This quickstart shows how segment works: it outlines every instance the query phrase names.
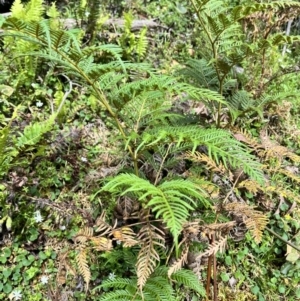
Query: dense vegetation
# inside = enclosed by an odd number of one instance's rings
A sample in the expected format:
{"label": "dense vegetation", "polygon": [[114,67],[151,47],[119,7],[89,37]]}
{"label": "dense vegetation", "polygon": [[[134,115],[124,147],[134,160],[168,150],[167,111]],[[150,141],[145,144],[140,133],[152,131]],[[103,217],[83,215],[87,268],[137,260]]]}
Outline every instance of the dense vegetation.
{"label": "dense vegetation", "polygon": [[299,192],[300,172],[299,70],[298,35],[300,3],[291,1],[188,0],[177,2],[172,0],[150,1],[87,0],[63,2],[58,5],[32,0],[22,3],[16,0],[11,9],[11,15],[0,18],[1,31],[0,74],[0,249],[0,300],[100,300],[300,300],[300,224]]}

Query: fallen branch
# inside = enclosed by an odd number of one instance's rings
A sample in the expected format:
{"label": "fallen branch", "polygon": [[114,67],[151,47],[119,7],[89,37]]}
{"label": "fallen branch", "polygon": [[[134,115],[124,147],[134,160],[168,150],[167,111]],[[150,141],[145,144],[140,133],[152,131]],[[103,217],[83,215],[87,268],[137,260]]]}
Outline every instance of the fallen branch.
{"label": "fallen branch", "polygon": [[[154,20],[156,19],[141,19],[143,20],[137,19],[139,20],[133,20],[131,30],[133,31],[142,29],[144,27],[150,28],[154,28],[161,27],[159,28],[169,29],[166,27],[161,25]],[[68,18],[66,19],[60,19],[60,21],[62,25],[65,29],[70,29],[78,27],[82,22],[81,20],[77,20],[73,18]],[[112,26],[120,28],[123,28],[124,26],[125,21],[122,19],[116,19],[112,18],[107,20],[102,24],[105,26]],[[4,17],[9,17],[12,13],[5,13],[0,15]]]}
{"label": "fallen branch", "polygon": [[[144,19],[142,20],[133,20],[131,30],[139,30],[143,28],[143,27],[152,28],[162,27],[167,28],[159,24],[153,19],[147,20],[149,19]],[[102,24],[105,26],[112,26],[116,27],[123,28],[124,26],[125,21],[122,19],[108,19]],[[70,19],[65,19],[61,20],[62,23],[65,28],[70,29],[75,27],[78,26],[78,21],[74,20],[76,19],[68,18]],[[79,23],[80,25],[80,20]]]}

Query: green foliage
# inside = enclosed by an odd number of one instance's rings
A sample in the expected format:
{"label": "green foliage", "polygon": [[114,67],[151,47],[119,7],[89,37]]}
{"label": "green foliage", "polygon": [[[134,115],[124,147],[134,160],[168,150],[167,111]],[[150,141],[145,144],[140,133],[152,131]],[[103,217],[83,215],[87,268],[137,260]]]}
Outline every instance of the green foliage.
{"label": "green foliage", "polygon": [[20,0],[15,0],[11,10],[12,16],[13,17],[24,20],[25,21],[37,21],[41,20],[44,10],[43,1],[41,0],[32,0],[30,1],[25,5],[24,6]]}
{"label": "green foliage", "polygon": [[26,146],[34,146],[39,143],[40,139],[41,140],[45,133],[49,132],[52,128],[54,121],[55,117],[51,116],[48,121],[42,122],[37,122],[33,124],[31,124],[24,128],[24,132],[22,133],[18,139],[16,146],[20,148],[20,149]]}
{"label": "green foliage", "polygon": [[[204,29],[199,35],[199,55],[203,58],[200,60],[191,60],[187,62],[187,66],[179,72],[187,79],[192,81],[195,85],[208,88],[219,91],[220,94],[225,96],[230,95],[227,99],[227,106],[230,110],[232,122],[235,122],[238,117],[250,116],[250,113],[257,112],[262,119],[263,115],[263,108],[271,102],[274,102],[274,97],[278,101],[282,100],[286,97],[285,93],[278,96],[268,87],[272,77],[266,70],[270,69],[271,60],[273,57],[275,49],[284,43],[289,44],[295,43],[300,38],[296,36],[290,37],[280,33],[271,34],[271,29],[266,29],[266,34],[258,34],[252,39],[250,45],[247,32],[243,31],[243,21],[244,23],[244,28],[250,23],[249,26],[258,26],[249,22],[251,15],[258,12],[263,13],[267,10],[273,10],[288,9],[291,5],[294,9],[299,10],[299,3],[293,2],[251,3],[233,7],[229,2],[225,4],[220,1],[206,1],[192,0],[190,1],[197,16],[196,22]],[[245,82],[245,91],[237,87],[243,83],[243,78],[253,78],[253,67],[258,72],[255,79],[261,82],[256,82],[258,87],[255,92],[252,81],[250,88]],[[220,126],[221,118],[221,105],[220,103],[217,112],[217,125]],[[255,66],[240,68],[251,61]],[[205,47],[202,46],[204,40]]]}
{"label": "green foliage", "polygon": [[6,127],[2,128],[0,134],[0,155],[1,171],[1,175],[5,174],[7,171],[9,164],[10,159],[7,153],[8,149],[7,144],[8,146],[8,140],[10,129],[7,125]]}
{"label": "green foliage", "polygon": [[147,50],[148,43],[148,40],[146,36],[147,30],[146,26],[140,31],[138,35],[137,35],[131,30],[132,26],[132,22],[134,18],[132,14],[133,13],[127,12],[129,13],[124,13],[124,29],[122,34],[119,40],[119,43],[122,48],[124,52],[125,59],[131,58],[132,57],[136,54],[139,62],[145,55]]}
{"label": "green foliage", "polygon": [[[54,266],[55,253],[51,250],[41,251],[35,256],[26,250],[20,247],[16,244],[12,245],[14,246],[2,248],[0,260],[1,264],[0,271],[1,271],[0,282],[0,294],[4,299],[8,299],[15,295],[15,292],[20,292],[23,299],[40,301],[43,300],[41,292],[42,292],[50,277],[47,272],[43,275],[40,270],[45,269],[45,264],[47,264],[49,272]],[[32,282],[36,282],[33,290],[24,290],[23,287],[29,287]],[[6,265],[12,256],[14,258],[14,262],[9,267]],[[36,299],[31,299],[30,295],[35,295]]]}
{"label": "green foliage", "polygon": [[110,289],[115,289],[111,292],[105,293],[99,300],[103,301],[106,300],[132,300],[133,296],[137,300],[144,300],[148,301],[153,300],[176,300],[175,291],[171,284],[170,280],[175,281],[177,286],[184,285],[185,289],[193,290],[203,296],[205,295],[204,288],[200,285],[198,280],[194,274],[191,271],[183,269],[171,275],[173,279],[167,280],[167,267],[159,267],[156,271],[148,280],[144,288],[143,293],[137,291],[137,280],[134,278],[116,278],[104,280],[102,284],[96,289],[101,289],[105,290]]}
{"label": "green foliage", "polygon": [[122,174],[117,176],[107,183],[102,189],[119,194],[124,195],[131,193],[139,199],[143,203],[145,208],[150,207],[155,214],[157,218],[162,218],[169,228],[174,237],[176,243],[178,241],[178,237],[181,231],[183,222],[188,218],[189,210],[193,209],[192,205],[194,204],[193,198],[198,199],[206,208],[210,203],[205,199],[206,193],[200,186],[196,186],[193,182],[186,180],[173,180],[164,182],[157,186],[152,185],[150,182],[136,176],[128,174]]}
{"label": "green foliage", "polygon": [[86,34],[91,36],[90,38],[90,42],[92,43],[96,34],[96,30],[98,29],[97,23],[100,16],[101,1],[100,0],[96,0],[92,1],[93,0],[88,0],[86,4],[86,6],[88,9],[88,18],[87,22],[88,26],[86,30]]}
{"label": "green foliage", "polygon": [[[245,247],[238,247],[229,241],[227,254],[218,256],[217,279],[220,289],[220,301],[232,298],[231,282],[235,280],[236,300],[299,298],[299,290],[293,290],[299,283],[299,254],[286,246],[285,242],[263,231],[269,215],[269,227],[284,239],[298,245],[298,212],[289,202],[294,199],[299,204],[298,169],[300,159],[294,151],[299,145],[295,109],[288,110],[288,100],[293,101],[299,90],[293,58],[281,56],[281,46],[300,42],[298,36],[286,36],[281,32],[290,12],[299,13],[299,2],[240,2],[235,7],[232,1],[208,1],[192,0],[188,2],[160,1],[161,27],[136,33],[131,28],[135,13],[145,12],[154,2],[141,9],[139,1],[130,2],[124,15],[125,25],[118,38],[106,38],[119,44],[105,44],[102,36],[96,34],[101,24],[101,16],[105,5],[100,1],[80,1],[75,10],[83,21],[80,29],[62,30],[59,25],[60,14],[54,5],[47,12],[49,19],[43,19],[45,8],[41,1],[31,0],[25,5],[15,1],[12,14],[2,25],[3,46],[0,63],[3,68],[1,75],[0,184],[1,235],[33,251],[23,253],[19,246],[3,248],[1,257],[0,295],[3,299],[12,298],[23,286],[27,289],[21,292],[27,300],[42,300],[47,295],[56,300],[65,298],[62,285],[72,289],[77,300],[177,300],[207,298],[202,283],[206,276],[204,269],[207,256],[211,259],[225,247],[226,238],[238,236],[245,225],[261,243],[257,245],[248,234],[240,234]],[[172,53],[171,66],[178,64],[180,44],[196,46],[173,75],[152,66],[161,64],[155,48],[161,42],[166,23],[176,29],[177,45],[165,44],[165,53]],[[80,284],[70,281],[70,275],[77,276],[73,268],[76,254],[81,254],[82,264],[80,270],[86,272],[85,282],[92,286],[101,285],[91,292],[76,291]],[[57,281],[45,289],[37,280],[42,275],[40,271],[57,274]],[[46,245],[53,237],[55,246],[63,241],[59,259],[54,263],[54,255],[49,253]],[[288,133],[285,120],[290,120]],[[230,204],[233,210],[226,211]]]}

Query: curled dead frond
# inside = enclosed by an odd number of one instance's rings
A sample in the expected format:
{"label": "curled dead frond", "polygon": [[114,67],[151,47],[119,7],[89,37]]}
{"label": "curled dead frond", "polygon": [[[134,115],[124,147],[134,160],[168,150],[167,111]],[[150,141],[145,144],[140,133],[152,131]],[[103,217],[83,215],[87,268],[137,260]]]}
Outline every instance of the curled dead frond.
{"label": "curled dead frond", "polygon": [[183,241],[189,241],[198,240],[199,235],[200,233],[200,229],[199,220],[195,220],[195,221],[187,222],[183,225],[183,229],[182,232],[184,239],[183,237]]}
{"label": "curled dead frond", "polygon": [[58,257],[58,260],[59,264],[57,273],[56,278],[57,283],[60,285],[62,285],[66,283],[67,277],[67,272],[73,276],[75,277],[76,276],[76,272],[70,263],[67,257],[68,255],[68,251],[64,251],[66,252],[61,252]]}
{"label": "curled dead frond", "polygon": [[99,217],[97,219],[95,223],[95,225],[97,228],[96,227],[95,232],[99,233],[100,231],[100,235],[103,236],[111,232],[112,230],[112,226],[109,225],[105,220],[106,216],[106,212],[104,210]]}
{"label": "curled dead frond", "polygon": [[300,203],[300,197],[295,193],[289,190],[288,190],[281,186],[268,186],[262,190],[266,193],[275,193],[280,196],[286,198],[293,200],[299,203]]}
{"label": "curled dead frond", "polygon": [[242,217],[244,223],[253,236],[256,243],[257,243],[261,242],[263,231],[266,226],[268,222],[268,220],[267,216],[244,203],[234,202],[225,205],[224,209],[229,212],[238,217]]}
{"label": "curled dead frond", "polygon": [[127,220],[130,218],[134,218],[138,217],[136,216],[140,206],[138,202],[132,199],[127,196],[123,196],[118,199],[118,202],[115,208],[115,212],[114,213],[117,218],[121,218],[126,221]]}
{"label": "curled dead frond", "polygon": [[286,147],[279,145],[275,145],[277,146],[270,147],[266,147],[265,152],[264,150],[263,154],[268,161],[271,158],[275,158],[281,161],[284,157],[288,157],[290,153],[290,152]]}
{"label": "curled dead frond", "polygon": [[298,163],[300,162],[300,156],[297,155],[284,146],[280,145],[276,142],[271,140],[266,132],[267,131],[261,131],[260,134],[261,143],[258,142],[256,138],[252,137],[250,134],[245,131],[241,130],[235,130],[234,136],[237,140],[242,142],[246,144],[250,147],[257,153],[259,157],[263,157],[267,160],[274,158],[278,159],[280,161],[285,157],[291,159],[293,162]]}
{"label": "curled dead frond", "polygon": [[300,162],[300,157],[291,151],[291,150],[284,146],[278,144],[278,143],[271,140],[266,132],[262,131],[261,130],[260,136],[264,150],[260,152],[260,156],[262,156],[266,158],[266,160],[268,160],[272,158],[275,158],[281,162],[285,157],[291,159],[292,161],[297,163]]}
{"label": "curled dead frond", "polygon": [[73,239],[74,242],[77,243],[83,244],[89,240],[90,240],[91,237],[93,237],[93,228],[89,227],[85,227],[82,229],[80,229]]}
{"label": "curled dead frond", "polygon": [[98,251],[111,251],[113,249],[112,240],[105,237],[99,236],[95,237],[91,237],[90,240],[92,242],[93,246],[94,249]]}
{"label": "curled dead frond", "polygon": [[165,248],[164,239],[164,233],[153,225],[148,223],[143,226],[140,230],[138,234],[138,238],[141,242],[142,246],[140,251],[138,255],[138,259],[136,264],[138,281],[137,282],[138,287],[141,291],[147,280],[155,268],[160,259],[159,255],[155,247]]}
{"label": "curled dead frond", "polygon": [[112,230],[112,234],[115,240],[123,242],[123,246],[126,247],[131,247],[139,243],[140,242],[136,239],[136,235],[134,232],[130,227],[126,226],[124,226],[124,227]]}
{"label": "curled dead frond", "polygon": [[287,157],[291,159],[293,162],[298,163],[300,162],[300,156],[295,154],[296,153],[290,152],[287,154]]}

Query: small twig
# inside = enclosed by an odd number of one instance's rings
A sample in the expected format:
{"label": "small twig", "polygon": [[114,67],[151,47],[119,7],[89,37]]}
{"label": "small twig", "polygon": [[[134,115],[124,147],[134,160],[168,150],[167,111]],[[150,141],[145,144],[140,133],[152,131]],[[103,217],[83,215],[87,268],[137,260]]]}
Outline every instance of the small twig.
{"label": "small twig", "polygon": [[230,190],[227,194],[225,198],[222,203],[225,204],[229,197],[233,192],[233,191],[237,184],[241,175],[243,174],[243,171],[241,171],[237,177],[234,183],[233,184],[232,188]]}
{"label": "small twig", "polygon": [[290,208],[289,209],[286,213],[286,215],[289,215],[297,205],[298,204],[294,201]]}
{"label": "small twig", "polygon": [[284,198],[281,196],[279,196],[280,201],[277,207],[277,210],[273,213],[275,214],[279,214],[280,212],[280,208],[281,206],[284,202]]}
{"label": "small twig", "polygon": [[170,149],[173,144],[172,143],[168,145],[168,148],[165,155],[162,160],[158,171],[155,179],[154,185],[158,185],[157,184],[159,177],[160,174],[163,167],[163,165],[169,153]]}
{"label": "small twig", "polygon": [[68,80],[70,87],[68,91],[64,94],[62,101],[61,101],[56,113],[56,115],[57,117],[60,112],[67,98],[72,91],[73,87],[73,83],[69,78],[69,77],[63,74],[61,75],[66,78]]}

